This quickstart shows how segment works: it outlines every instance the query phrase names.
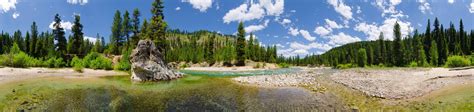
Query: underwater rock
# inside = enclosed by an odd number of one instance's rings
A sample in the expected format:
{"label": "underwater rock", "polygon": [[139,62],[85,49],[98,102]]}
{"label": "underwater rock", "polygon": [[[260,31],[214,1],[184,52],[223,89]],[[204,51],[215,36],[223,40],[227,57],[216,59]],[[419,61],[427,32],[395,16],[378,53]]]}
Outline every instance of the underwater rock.
{"label": "underwater rock", "polygon": [[131,61],[132,66],[131,70],[132,74],[131,79],[134,81],[151,81],[170,80],[182,77],[184,75],[181,73],[175,72],[175,71],[171,69],[171,67],[166,64],[163,58],[164,58],[162,54],[154,44],[153,41],[149,40],[140,40],[138,43],[137,47],[133,50],[130,56],[131,58],[130,63]]}

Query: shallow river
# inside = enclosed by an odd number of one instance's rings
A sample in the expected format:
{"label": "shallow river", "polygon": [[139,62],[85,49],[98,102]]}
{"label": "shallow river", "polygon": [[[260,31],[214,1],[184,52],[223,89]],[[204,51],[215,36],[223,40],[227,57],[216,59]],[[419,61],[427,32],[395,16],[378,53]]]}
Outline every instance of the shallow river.
{"label": "shallow river", "polygon": [[42,111],[296,111],[325,110],[344,109],[344,106],[331,95],[320,93],[314,93],[302,88],[263,88],[239,85],[233,82],[229,79],[230,77],[247,75],[262,75],[271,74],[276,75],[286,73],[296,72],[301,69],[283,69],[262,71],[244,72],[213,72],[181,71],[187,74],[184,78],[172,81],[140,83],[133,83],[129,80],[129,76],[119,76],[95,78],[67,77],[55,77],[43,78],[12,83],[0,86],[0,108],[5,111],[37,110]]}

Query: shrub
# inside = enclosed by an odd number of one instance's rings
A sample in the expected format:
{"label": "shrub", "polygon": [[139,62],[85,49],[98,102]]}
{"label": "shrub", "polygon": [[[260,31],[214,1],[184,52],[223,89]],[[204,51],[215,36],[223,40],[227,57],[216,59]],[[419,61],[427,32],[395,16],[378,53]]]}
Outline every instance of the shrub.
{"label": "shrub", "polygon": [[452,68],[455,67],[462,67],[469,66],[470,64],[469,60],[464,58],[465,57],[459,56],[450,56],[450,58],[449,56],[445,66]]}
{"label": "shrub", "polygon": [[414,61],[413,61],[409,63],[408,67],[418,67],[418,63]]}
{"label": "shrub", "polygon": [[291,66],[289,64],[285,63],[280,63],[277,65],[281,68],[289,68]]}
{"label": "shrub", "polygon": [[260,63],[258,63],[252,68],[261,68],[261,67]]}
{"label": "shrub", "polygon": [[119,62],[114,68],[117,70],[127,71],[131,69],[130,57],[131,49],[128,50],[123,52],[122,56]]}
{"label": "shrub", "polygon": [[22,68],[27,67],[28,63],[28,60],[32,58],[30,57],[26,54],[27,53],[21,52],[17,54],[14,54],[13,56],[13,60],[12,67],[20,67]]}
{"label": "shrub", "polygon": [[50,68],[59,68],[64,66],[65,64],[65,63],[62,58],[59,58],[53,57],[49,59],[45,62],[45,65]]}
{"label": "shrub", "polygon": [[[87,68],[98,69],[112,70],[112,61],[109,59],[105,57],[98,53],[94,52],[90,53],[82,60],[82,63],[83,67]],[[72,66],[75,64],[70,65]]]}
{"label": "shrub", "polygon": [[356,66],[350,63],[346,64],[338,64],[336,67],[336,69],[347,69],[351,68],[356,67]]}
{"label": "shrub", "polygon": [[470,56],[471,66],[474,66],[474,54]]}
{"label": "shrub", "polygon": [[80,59],[76,56],[71,60],[70,65],[71,66],[72,66],[74,71],[81,73],[83,72],[83,64],[81,59]]}

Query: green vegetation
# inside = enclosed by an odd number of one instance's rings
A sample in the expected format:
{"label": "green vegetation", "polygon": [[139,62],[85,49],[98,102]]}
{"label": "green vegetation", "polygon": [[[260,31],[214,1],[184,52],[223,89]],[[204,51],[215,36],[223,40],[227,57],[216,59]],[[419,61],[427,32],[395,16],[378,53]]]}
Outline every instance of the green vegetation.
{"label": "green vegetation", "polygon": [[464,56],[450,56],[450,58],[449,56],[445,66],[448,67],[452,68],[455,67],[462,67],[469,66],[471,63],[468,59],[463,57]]}
{"label": "green vegetation", "polygon": [[401,67],[412,66],[416,64],[410,62],[416,62],[418,67],[426,67],[430,66],[435,67],[443,66],[447,63],[448,57],[457,55],[462,56],[469,56],[474,50],[473,44],[474,38],[474,30],[471,30],[470,33],[464,30],[463,22],[460,19],[459,29],[457,30],[452,22],[450,23],[449,28],[444,28],[436,18],[432,27],[429,19],[425,33],[419,33],[417,29],[413,34],[402,37],[399,24],[395,24],[394,29],[393,41],[385,38],[383,33],[380,33],[379,39],[375,41],[366,41],[351,43],[334,48],[321,55],[310,55],[303,58],[298,56],[287,58],[279,57],[277,62],[284,62],[299,66],[314,65],[320,65],[331,66],[336,68],[341,64],[356,64],[360,66],[360,58],[359,49],[366,49],[367,60],[366,67],[377,65],[383,65],[387,67]]}
{"label": "green vegetation", "polygon": [[277,65],[281,68],[289,68],[291,66],[289,64],[285,63],[280,63]]}

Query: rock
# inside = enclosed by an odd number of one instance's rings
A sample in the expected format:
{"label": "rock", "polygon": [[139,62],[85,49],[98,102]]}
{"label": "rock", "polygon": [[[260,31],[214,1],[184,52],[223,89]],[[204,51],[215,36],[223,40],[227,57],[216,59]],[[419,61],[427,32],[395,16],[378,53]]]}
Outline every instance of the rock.
{"label": "rock", "polygon": [[173,70],[164,61],[162,54],[154,44],[151,40],[140,40],[137,46],[132,52],[130,56],[131,58],[130,63],[131,61],[132,66],[131,70],[132,74],[131,79],[134,81],[153,81],[170,80],[182,77],[184,75]]}

